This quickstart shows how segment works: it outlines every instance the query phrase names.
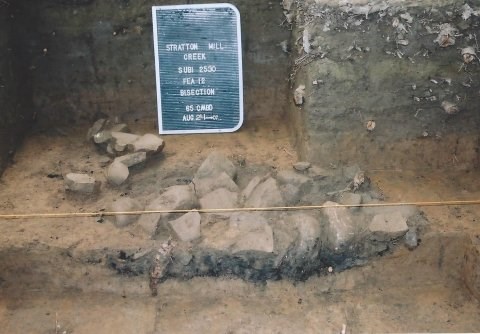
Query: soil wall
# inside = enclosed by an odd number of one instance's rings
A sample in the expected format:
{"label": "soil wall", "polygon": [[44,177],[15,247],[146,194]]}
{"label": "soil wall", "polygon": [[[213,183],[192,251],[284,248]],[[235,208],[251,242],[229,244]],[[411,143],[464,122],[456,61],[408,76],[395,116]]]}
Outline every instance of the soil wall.
{"label": "soil wall", "polygon": [[[37,15],[37,34],[32,36],[29,42],[32,47],[34,74],[34,103],[39,115],[39,120],[44,124],[63,122],[73,123],[83,120],[91,121],[100,115],[119,116],[126,120],[156,118],[156,100],[151,11],[151,5],[170,5],[175,4],[217,2],[209,1],[148,0],[144,1],[114,0],[52,0],[44,1],[24,0],[25,4]],[[237,0],[231,2],[239,8],[242,19],[242,26],[244,61],[245,113],[247,121],[258,118],[283,115],[287,100],[288,88],[286,82],[289,60],[287,55],[278,52],[280,42],[289,38],[290,32],[280,27],[282,19],[282,9],[278,4],[266,1]]]}
{"label": "soil wall", "polygon": [[[348,3],[333,5],[316,1],[303,1],[288,13],[294,13],[295,37],[292,46],[296,72],[292,82],[292,91],[305,85],[304,104],[297,106],[292,105],[297,123],[297,142],[304,159],[329,166],[357,163],[364,169],[415,169],[472,168],[478,165],[480,115],[477,107],[480,100],[479,64],[477,39],[479,24],[478,12],[461,2],[440,5],[431,3],[397,4],[391,1],[365,4]],[[465,51],[472,53],[471,58],[464,58]]]}
{"label": "soil wall", "polygon": [[0,176],[15,148],[19,143],[32,118],[32,112],[30,103],[31,99],[31,91],[29,84],[28,62],[19,41],[24,35],[25,30],[23,30],[21,21],[26,17],[17,16],[17,10],[7,2],[0,0]]}

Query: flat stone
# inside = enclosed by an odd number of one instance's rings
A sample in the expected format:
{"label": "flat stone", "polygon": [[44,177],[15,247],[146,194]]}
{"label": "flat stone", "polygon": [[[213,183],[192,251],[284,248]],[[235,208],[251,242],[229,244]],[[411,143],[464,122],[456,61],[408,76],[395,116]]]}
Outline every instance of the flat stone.
{"label": "flat stone", "polygon": [[260,184],[256,187],[248,198],[245,203],[245,207],[252,207],[256,208],[269,207],[283,206],[284,204],[283,199],[278,186],[276,180],[272,178],[268,178],[267,180]]}
{"label": "flat stone", "polygon": [[115,161],[108,167],[107,171],[106,176],[109,183],[118,186],[125,182],[127,179],[129,175],[129,171],[128,167],[124,164],[118,161]]}
{"label": "flat stone", "polygon": [[[167,188],[165,192],[146,206],[146,210],[190,210],[198,207],[198,201],[192,186],[188,185],[182,186],[174,186]],[[140,217],[138,224],[149,234],[153,236],[155,233],[159,222],[162,217],[169,217],[172,213],[156,213],[154,214],[145,214]]]}
{"label": "flat stone", "polygon": [[201,215],[197,212],[189,212],[177,219],[169,222],[169,224],[175,233],[178,238],[182,241],[187,242],[192,241],[200,237],[201,233]]}
{"label": "flat stone", "polygon": [[159,153],[164,149],[165,143],[163,139],[158,136],[154,134],[145,134],[132,143],[132,147],[134,152],[145,152],[149,154],[154,154]]}
{"label": "flat stone", "polygon": [[[346,208],[340,207],[337,208],[333,207],[322,209],[322,213],[327,217],[328,225],[326,229],[327,235],[327,239],[334,251],[344,246],[354,237],[355,233],[355,226],[352,217],[350,213]],[[338,203],[327,201],[323,205],[329,206],[333,206],[338,205]]]}
{"label": "flat stone", "polygon": [[398,212],[386,214],[379,214],[375,216],[369,225],[368,228],[371,233],[374,240],[381,241],[389,241],[400,237],[406,234],[408,230],[407,220],[402,214]]}
{"label": "flat stone", "polygon": [[221,172],[220,174],[214,177],[198,178],[194,178],[193,182],[195,186],[195,189],[197,196],[202,197],[211,192],[217,189],[222,188],[227,189],[232,192],[238,192],[239,190],[236,184],[227,173]]}
{"label": "flat stone", "polygon": [[[201,209],[223,209],[238,208],[238,195],[236,192],[232,192],[225,188],[221,188],[215,190],[199,199]],[[218,212],[220,213],[212,213],[212,215],[224,217],[228,217],[231,213],[224,213]]]}
{"label": "flat stone", "polygon": [[112,146],[114,150],[118,152],[122,152],[126,150],[127,146],[131,145],[140,138],[140,136],[133,134],[121,132],[117,132],[113,131],[111,132],[112,140]]}
{"label": "flat stone", "polygon": [[95,121],[91,128],[88,130],[87,135],[87,140],[89,140],[93,138],[93,136],[94,136],[103,129],[107,121],[106,119],[97,119],[99,120]]}
{"label": "flat stone", "polygon": [[298,162],[294,164],[293,163],[293,168],[298,171],[305,171],[311,167],[311,163],[309,162]]}
{"label": "flat stone", "polygon": [[130,167],[141,164],[145,162],[147,158],[147,153],[145,152],[135,152],[137,153],[132,153],[128,154],[115,158],[114,162],[119,162],[123,164],[128,167]]}
{"label": "flat stone", "polygon": [[[110,207],[109,211],[116,212],[139,211],[143,210],[143,206],[136,200],[132,199],[128,197],[121,197],[112,203]],[[114,225],[121,228],[130,225],[134,223],[139,219],[140,215],[116,215],[107,218],[111,220]]]}
{"label": "flat stone", "polygon": [[97,182],[94,178],[87,174],[72,173],[68,173],[65,177],[65,188],[70,191],[90,194],[98,191],[100,186],[100,182]]}
{"label": "flat stone", "polygon": [[213,177],[219,176],[224,171],[233,181],[237,174],[236,168],[233,163],[222,154],[218,152],[212,152],[204,161],[199,168],[195,174],[195,178],[198,179]]}

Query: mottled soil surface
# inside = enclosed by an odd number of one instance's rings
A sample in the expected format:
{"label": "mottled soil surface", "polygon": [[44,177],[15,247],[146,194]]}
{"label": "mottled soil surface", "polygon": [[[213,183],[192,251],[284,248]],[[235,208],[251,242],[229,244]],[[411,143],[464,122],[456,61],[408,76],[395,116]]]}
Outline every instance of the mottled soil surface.
{"label": "mottled soil surface", "polygon": [[[200,277],[188,281],[168,280],[159,286],[157,297],[150,297],[147,277],[121,277],[94,258],[90,261],[84,257],[114,249],[145,249],[156,243],[140,230],[117,229],[108,221],[99,223],[96,218],[9,220],[0,220],[0,327],[4,333],[323,333],[340,333],[344,324],[347,333],[374,332],[480,332],[480,302],[471,295],[463,281],[462,267],[467,235],[478,242],[480,206],[443,206],[439,207],[421,207],[430,223],[420,237],[422,241],[417,249],[410,251],[400,244],[395,250],[371,261],[363,267],[319,277],[312,277],[305,282],[282,281],[261,283],[250,283],[231,277]],[[290,140],[291,136],[284,124],[266,121],[247,124],[239,133],[217,135],[165,136],[166,146],[163,155],[133,172],[127,183],[119,187],[112,187],[103,182],[101,193],[93,198],[65,194],[62,175],[71,172],[88,172],[105,182],[104,169],[100,164],[101,152],[85,140],[86,128],[53,128],[34,131],[25,142],[0,180],[0,213],[86,212],[104,209],[116,198],[125,194],[146,202],[167,186],[188,183],[200,163],[214,150],[222,152],[243,170],[238,184],[243,188],[253,175],[291,166],[298,158]],[[437,201],[479,198],[478,171],[451,168],[447,171],[424,169],[419,162],[417,170],[373,169],[366,171],[373,184],[381,190],[387,202]],[[156,132],[152,123],[129,125],[135,133]]]}

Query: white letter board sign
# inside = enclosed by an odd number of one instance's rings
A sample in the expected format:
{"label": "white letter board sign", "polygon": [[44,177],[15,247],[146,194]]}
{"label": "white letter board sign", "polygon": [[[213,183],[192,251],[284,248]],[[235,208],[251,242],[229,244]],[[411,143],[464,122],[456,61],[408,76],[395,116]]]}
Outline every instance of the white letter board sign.
{"label": "white letter board sign", "polygon": [[196,5],[157,6],[152,7],[156,75],[159,133],[166,134],[208,133],[231,132],[238,130],[243,122],[243,87],[240,13],[232,4],[206,4]]}

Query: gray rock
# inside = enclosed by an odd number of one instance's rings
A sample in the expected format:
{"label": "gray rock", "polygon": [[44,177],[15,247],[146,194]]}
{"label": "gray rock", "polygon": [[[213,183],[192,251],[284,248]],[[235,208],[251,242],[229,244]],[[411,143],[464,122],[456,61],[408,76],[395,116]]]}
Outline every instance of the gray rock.
{"label": "gray rock", "polygon": [[286,170],[282,170],[284,171],[279,171],[277,175],[277,181],[281,184],[291,184],[302,189],[309,188],[307,187],[311,188],[312,184],[312,182],[310,178],[304,175],[298,173],[294,171]]}
{"label": "gray rock", "polygon": [[407,233],[405,235],[405,244],[407,248],[411,250],[415,249],[418,245],[418,239],[416,229],[412,228],[413,229],[409,229]]}
{"label": "gray rock", "polygon": [[273,236],[273,232],[266,219],[259,214],[255,213],[242,213],[234,213],[230,219],[230,229],[236,233],[236,239],[231,248],[232,252],[235,253],[246,251],[252,251],[272,253],[274,249]]}
{"label": "gray rock", "polygon": [[135,166],[141,164],[145,162],[147,158],[147,153],[145,152],[135,152],[137,153],[132,153],[122,156],[115,158],[114,162],[120,162],[126,166],[129,167]]}
{"label": "gray rock", "polygon": [[299,237],[297,245],[297,252],[304,254],[309,252],[313,249],[320,237],[321,233],[321,228],[320,224],[318,220],[306,214],[300,213],[296,213],[291,216],[290,219],[299,232]]}
{"label": "gray rock", "polygon": [[198,179],[213,177],[217,177],[219,175],[224,171],[233,181],[236,177],[237,172],[236,168],[233,163],[222,154],[217,152],[212,152],[201,165],[195,174],[195,178]]}
{"label": "gray rock", "polygon": [[333,174],[332,173],[331,171],[328,171],[318,166],[313,166],[308,169],[307,174],[311,179],[316,180],[322,179]]}
{"label": "gray rock", "polygon": [[[355,235],[355,228],[354,223],[352,217],[350,213],[346,208],[340,207],[337,208],[333,207],[322,209],[322,213],[327,217],[328,225],[326,229],[327,235],[327,239],[333,250],[336,250],[347,244]],[[323,205],[332,206],[338,205],[338,203],[327,201]]]}
{"label": "gray rock", "polygon": [[358,194],[347,192],[343,192],[345,193],[341,193],[338,197],[339,203],[345,205],[360,205],[362,202],[362,196]]}
{"label": "gray rock", "polygon": [[280,191],[284,200],[287,205],[292,205],[299,204],[297,203],[301,200],[302,194],[300,188],[294,185],[290,184],[285,184],[281,186],[280,187]]}
{"label": "gray rock", "polygon": [[129,175],[129,171],[128,167],[124,164],[118,161],[115,161],[108,167],[106,176],[109,183],[115,185],[119,186],[120,185],[126,181]]}
{"label": "gray rock", "polygon": [[246,207],[253,207],[257,208],[283,206],[284,204],[283,199],[278,186],[276,180],[272,178],[268,178],[267,180],[257,186],[253,191],[246,201],[245,204]]}
{"label": "gray rock", "polygon": [[400,237],[406,234],[409,228],[406,223],[407,219],[399,212],[393,212],[395,213],[383,214],[379,214],[375,216],[371,222],[368,227],[373,239],[379,241],[389,241]]}
{"label": "gray rock", "polygon": [[294,164],[293,163],[293,168],[298,171],[304,171],[308,170],[311,166],[311,163],[309,162],[298,162]]}
{"label": "gray rock", "polygon": [[195,189],[197,196],[201,197],[217,189],[221,188],[225,188],[232,192],[237,192],[239,191],[238,187],[232,179],[224,172],[220,172],[222,173],[213,177],[201,178],[194,178],[193,182],[195,186]]}
{"label": "gray rock", "polygon": [[235,253],[245,251],[252,251],[272,253],[274,248],[273,237],[273,232],[266,219],[258,213],[247,213],[241,212],[232,214],[228,223],[222,222],[215,223],[207,229],[202,230],[203,239],[202,244],[203,248],[207,249],[211,248],[227,252],[231,252]]}
{"label": "gray rock", "polygon": [[201,233],[201,215],[197,212],[189,212],[177,219],[169,222],[169,224],[175,233],[178,238],[182,241],[187,242],[192,241],[200,237]]}
{"label": "gray rock", "polygon": [[65,177],[65,188],[70,191],[89,194],[99,191],[100,183],[98,180],[98,182],[92,177],[86,174],[72,173],[68,173]]}
{"label": "gray rock", "polygon": [[[216,190],[200,198],[199,202],[202,209],[221,209],[238,208],[238,195],[236,192],[232,192],[225,188],[216,189]],[[215,216],[228,217],[231,213],[224,213],[218,212],[220,213],[210,213]]]}
{"label": "gray rock", "polygon": [[240,198],[242,202],[245,202],[252,193],[257,186],[266,179],[265,177],[255,176],[255,177],[251,179],[251,180],[245,188],[241,193]]}
{"label": "gray rock", "polygon": [[111,142],[113,149],[117,152],[124,152],[127,148],[127,146],[131,145],[140,138],[140,136],[133,134],[121,132],[116,132],[112,131],[111,133],[112,139],[112,144]]}
{"label": "gray rock", "polygon": [[[174,186],[170,187],[156,199],[146,206],[146,210],[190,210],[198,207],[198,203],[197,198],[191,185],[186,185],[184,186]],[[154,214],[145,214],[140,217],[138,224],[149,234],[153,236],[155,233],[159,222],[162,217],[169,217],[172,213],[156,213]]]}
{"label": "gray rock", "polygon": [[145,152],[149,155],[159,153],[164,149],[165,143],[163,139],[158,136],[154,134],[145,134],[133,142],[133,152]]}
{"label": "gray rock", "polygon": [[[128,197],[121,197],[111,204],[109,211],[114,212],[120,212],[139,211],[143,210],[143,206],[137,201]],[[109,218],[115,226],[120,227],[125,227],[132,224],[136,222],[141,215],[116,215]]]}
{"label": "gray rock", "polygon": [[107,142],[112,139],[111,132],[108,130],[103,130],[93,135],[93,141],[97,144],[102,144]]}
{"label": "gray rock", "polygon": [[91,140],[93,137],[94,136],[103,129],[105,125],[107,120],[105,119],[98,119],[87,132],[87,140]]}

